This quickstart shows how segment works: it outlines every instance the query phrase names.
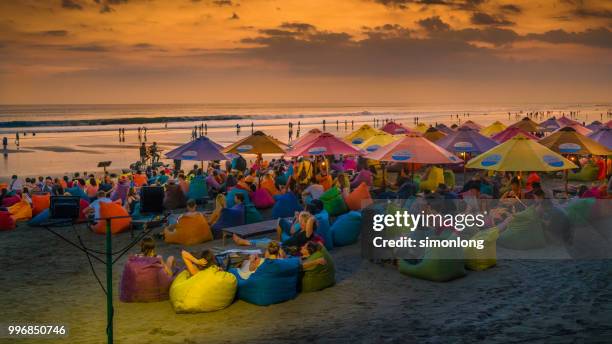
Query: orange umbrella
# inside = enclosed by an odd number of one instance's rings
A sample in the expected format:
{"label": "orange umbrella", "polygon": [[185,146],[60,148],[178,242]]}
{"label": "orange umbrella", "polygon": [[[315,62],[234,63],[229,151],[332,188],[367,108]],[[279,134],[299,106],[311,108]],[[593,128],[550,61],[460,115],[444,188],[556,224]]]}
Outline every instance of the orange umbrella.
{"label": "orange umbrella", "polygon": [[286,145],[277,139],[267,135],[260,131],[257,131],[249,136],[240,140],[235,143],[230,145],[223,150],[224,153],[236,153],[259,154],[281,154],[285,153]]}
{"label": "orange umbrella", "polygon": [[567,126],[540,140],[539,143],[558,153],[565,154],[576,154],[587,155],[585,154],[606,156],[612,153],[608,148],[594,140],[577,132],[571,127]]}
{"label": "orange umbrella", "polygon": [[453,164],[462,162],[457,156],[440,147],[418,134],[413,133],[407,135],[401,139],[364,156],[366,158],[379,161],[411,163],[432,164]]}
{"label": "orange umbrella", "polygon": [[586,136],[591,134],[592,132],[591,130],[577,123],[569,123],[571,124],[564,125],[560,128],[553,133],[555,133],[560,131],[565,128],[570,128],[574,129],[574,131],[582,135]]}

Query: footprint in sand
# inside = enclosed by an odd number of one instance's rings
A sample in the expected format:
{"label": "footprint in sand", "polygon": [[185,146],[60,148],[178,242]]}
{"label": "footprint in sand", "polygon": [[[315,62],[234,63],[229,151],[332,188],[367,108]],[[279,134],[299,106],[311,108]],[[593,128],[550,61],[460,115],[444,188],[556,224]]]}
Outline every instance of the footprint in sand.
{"label": "footprint in sand", "polygon": [[179,333],[176,331],[172,331],[164,330],[160,328],[154,328],[148,332],[153,335],[156,334],[160,334],[166,336],[174,336]]}

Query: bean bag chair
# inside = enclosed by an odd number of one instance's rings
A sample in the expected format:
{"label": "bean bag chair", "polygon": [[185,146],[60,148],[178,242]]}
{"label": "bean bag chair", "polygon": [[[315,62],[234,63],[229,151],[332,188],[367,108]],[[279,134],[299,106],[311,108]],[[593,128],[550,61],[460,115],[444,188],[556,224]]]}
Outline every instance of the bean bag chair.
{"label": "bean bag chair", "polygon": [[237,288],[237,279],[233,274],[223,271],[218,268],[213,266],[199,272],[193,276],[186,270],[177,275],[170,288],[170,301],[176,313],[186,313],[209,312],[220,310],[229,306],[233,301],[235,297]]}
{"label": "bean bag chair", "polygon": [[14,194],[16,195],[6,196],[4,197],[2,201],[1,206],[7,208],[21,201],[21,199],[18,195]]}
{"label": "bean bag chair", "polygon": [[221,230],[224,228],[233,227],[245,224],[246,219],[244,206],[237,206],[239,207],[228,208],[224,208],[221,210],[221,214],[219,218],[212,227],[213,237],[217,238],[221,237]]}
{"label": "bean bag chair", "polygon": [[464,248],[465,262],[465,267],[470,270],[479,271],[485,270],[496,265],[496,242],[499,235],[499,230],[495,227],[489,229],[480,231],[473,236],[470,240],[483,240],[484,249],[478,249],[474,247],[468,247]]}
{"label": "bean bag chair", "polygon": [[244,199],[243,204],[247,204],[251,203],[249,195],[249,193],[245,190],[238,188],[233,188],[227,193],[226,198],[226,206],[229,208],[234,207],[235,203],[234,199],[236,194],[240,193],[244,195]]}
{"label": "bean bag chair", "polygon": [[352,170],[356,170],[357,168],[357,161],[353,159],[348,159],[343,161],[343,168],[345,171]]}
{"label": "bean bag chair", "polygon": [[168,300],[169,296],[169,290],[174,277],[168,275],[158,257],[147,257],[131,256],[126,263],[121,278],[119,287],[120,291],[120,301],[125,302],[156,302]]}
{"label": "bean bag chair", "polygon": [[[100,205],[100,218],[103,219],[115,217],[120,217],[129,216],[128,212],[125,209],[119,202],[101,202]],[[131,217],[124,218],[112,219],[111,224],[111,233],[114,234],[120,233],[126,231],[130,229],[131,221]],[[93,228],[95,233],[100,234],[106,234],[106,220],[99,220]]]}
{"label": "bean bag chair", "polygon": [[287,192],[287,193],[274,196],[275,202],[274,206],[272,209],[272,218],[293,217],[296,211],[302,211],[303,209],[298,200],[296,196],[291,192]]}
{"label": "bean bag chair", "polygon": [[565,212],[572,226],[578,226],[588,224],[590,221],[590,217],[593,212],[594,207],[597,205],[597,200],[593,198],[582,198],[580,199],[573,199],[569,202],[565,208]]}
{"label": "bean bag chair", "polygon": [[267,190],[270,195],[274,196],[280,193],[280,192],[276,186],[274,180],[270,178],[264,178],[264,179],[261,183],[260,188],[266,190]]}
{"label": "bean bag chair", "polygon": [[370,194],[368,186],[362,182],[359,186],[352,191],[348,196],[343,199],[350,210],[360,210],[368,206],[373,202]]}
{"label": "bean bag chair", "polygon": [[20,202],[13,205],[7,208],[8,211],[12,216],[16,222],[21,221],[26,221],[32,219],[32,209],[30,205],[27,201],[22,199]]}
{"label": "bean bag chair", "polygon": [[49,208],[50,204],[50,194],[46,193],[44,194],[33,194],[32,197],[32,215],[35,216],[44,210]]}
{"label": "bean bag chair", "polygon": [[297,294],[298,282],[298,278],[300,270],[300,262],[298,258],[286,258],[284,259],[266,259],[248,279],[243,279],[235,268],[230,271],[235,275],[238,281],[238,291],[237,295],[239,299],[257,305],[264,306],[283,302],[295,298]]}
{"label": "bean bag chair", "polygon": [[0,211],[0,231],[5,231],[12,230],[16,228],[16,224],[15,220],[11,214],[7,211]]}
{"label": "bean bag chair", "polygon": [[27,222],[28,226],[36,227],[40,226],[48,220],[50,216],[50,209],[46,209],[44,210],[33,217]]}
{"label": "bean bag chair", "polygon": [[189,190],[187,194],[187,199],[201,200],[208,197],[208,192],[207,188],[206,179],[202,176],[195,176],[191,181],[189,185]]}
{"label": "bean bag chair", "polygon": [[330,229],[332,234],[334,246],[346,246],[357,242],[361,230],[362,214],[356,211],[351,211],[348,213],[340,216],[335,220]]}
{"label": "bean bag chair", "polygon": [[510,249],[521,250],[526,250],[545,247],[546,245],[546,240],[543,228],[542,223],[534,207],[533,206],[514,214],[506,229],[500,235],[498,239],[498,244],[503,247]]}
{"label": "bean bag chair", "polygon": [[164,236],[165,242],[171,244],[179,244],[187,246],[196,245],[207,241],[211,241],[213,237],[211,230],[206,220],[202,214],[198,213],[194,215],[184,215],[180,217],[173,232],[166,232]]}
{"label": "bean bag chair", "polygon": [[601,180],[599,181],[606,179],[606,164],[604,160],[603,159],[599,159],[596,162],[597,167],[598,165],[598,173],[597,180]]}
{"label": "bean bag chair", "polygon": [[452,189],[454,188],[456,183],[455,179],[455,175],[453,171],[448,169],[445,169],[443,173],[444,177],[444,183],[448,188]]}
{"label": "bean bag chair", "polygon": [[599,174],[599,167],[595,164],[589,164],[583,165],[580,171],[576,172],[568,172],[568,180],[573,181],[580,181],[587,182],[596,181]]}
{"label": "bean bag chair", "polygon": [[273,196],[268,190],[263,188],[259,188],[254,192],[251,193],[250,197],[252,201],[256,208],[261,209],[265,209],[269,208],[273,206],[275,202]]}
{"label": "bean bag chair", "polygon": [[324,208],[329,214],[331,216],[337,216],[345,213],[349,210],[339,189],[335,186],[334,186],[322,194],[319,199],[323,202]]}
{"label": "bean bag chair", "polygon": [[316,233],[322,237],[324,244],[326,249],[329,250],[333,249],[333,237],[330,225],[329,214],[324,210],[323,210],[315,215],[316,223],[317,224],[316,229]]}
{"label": "bean bag chair", "polygon": [[134,174],[133,176],[133,180],[134,184],[136,187],[140,187],[147,184],[148,181],[146,175],[142,174]]}
{"label": "bean bag chair", "polygon": [[312,261],[323,257],[326,261],[326,265],[317,265],[316,267],[303,271],[301,283],[301,292],[312,292],[321,290],[333,286],[335,283],[335,268],[333,260],[331,256],[324,246],[320,251],[316,252],[308,257],[305,261],[306,262]]}
{"label": "bean bag chair", "polygon": [[466,272],[464,266],[464,254],[462,248],[427,248],[423,257],[420,261],[413,263],[404,259],[399,259],[399,271],[403,274],[418,278],[436,282],[445,282],[465,276]]}
{"label": "bean bag chair", "polygon": [[253,204],[246,204],[245,206],[244,204],[245,214],[245,223],[248,224],[259,222],[263,220],[262,216],[257,209]]}
{"label": "bean bag chair", "polygon": [[80,197],[82,199],[89,200],[89,198],[85,192],[84,190],[77,186],[73,186],[73,187],[67,189],[66,192],[68,193],[72,196]]}
{"label": "bean bag chair", "polygon": [[182,190],[179,185],[175,184],[167,184],[166,187],[163,203],[164,208],[167,210],[173,210],[186,207],[186,199],[184,194]]}
{"label": "bean bag chair", "polygon": [[436,190],[439,184],[445,183],[444,172],[442,168],[437,167],[433,166],[430,170],[427,179],[421,180],[419,186],[421,191],[428,190],[432,192]]}

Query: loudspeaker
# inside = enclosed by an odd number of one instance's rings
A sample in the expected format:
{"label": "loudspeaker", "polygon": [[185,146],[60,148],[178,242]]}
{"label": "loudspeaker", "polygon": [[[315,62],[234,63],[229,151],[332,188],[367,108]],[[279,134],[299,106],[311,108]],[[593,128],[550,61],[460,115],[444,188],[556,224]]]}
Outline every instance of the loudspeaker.
{"label": "loudspeaker", "polygon": [[163,213],[164,188],[160,186],[145,186],[140,189],[140,205],[142,213]]}
{"label": "loudspeaker", "polygon": [[80,212],[80,198],[77,196],[52,196],[50,199],[50,219],[70,219],[75,220],[79,218]]}

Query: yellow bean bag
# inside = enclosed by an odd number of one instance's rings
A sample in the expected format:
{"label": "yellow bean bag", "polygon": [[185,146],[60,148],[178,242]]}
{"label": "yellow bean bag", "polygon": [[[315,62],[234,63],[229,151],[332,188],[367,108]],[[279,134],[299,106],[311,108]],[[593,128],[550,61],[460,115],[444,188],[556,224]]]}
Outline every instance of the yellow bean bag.
{"label": "yellow bean bag", "polygon": [[442,168],[436,167],[434,165],[431,169],[426,180],[421,180],[420,185],[420,190],[423,191],[425,190],[434,191],[436,190],[439,184],[445,183],[444,172]]}
{"label": "yellow bean bag", "polygon": [[480,250],[474,247],[468,247],[464,248],[464,253],[466,261],[465,265],[467,269],[477,271],[485,270],[496,265],[496,242],[499,235],[499,229],[496,227],[481,231],[480,231],[471,238],[473,240],[483,240],[484,248]]}
{"label": "yellow bean bag", "polygon": [[7,208],[9,212],[13,217],[15,221],[26,221],[32,219],[32,209],[30,205],[27,201],[22,199],[21,201]]}
{"label": "yellow bean bag", "polygon": [[197,273],[192,277],[188,271],[182,271],[174,280],[170,288],[170,301],[176,313],[185,313],[208,312],[219,310],[227,307],[233,302],[237,289],[237,279],[233,274],[223,271],[213,266]]}
{"label": "yellow bean bag", "polygon": [[180,217],[174,231],[165,231],[164,239],[166,243],[186,245],[187,246],[199,244],[207,241],[211,241],[213,237],[211,230],[207,221],[201,213],[198,213],[194,215],[184,215]]}

